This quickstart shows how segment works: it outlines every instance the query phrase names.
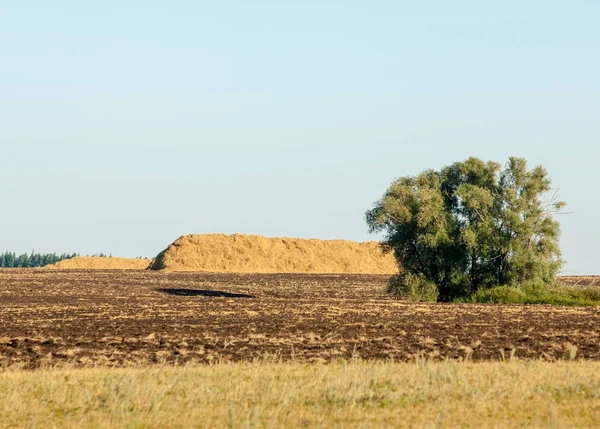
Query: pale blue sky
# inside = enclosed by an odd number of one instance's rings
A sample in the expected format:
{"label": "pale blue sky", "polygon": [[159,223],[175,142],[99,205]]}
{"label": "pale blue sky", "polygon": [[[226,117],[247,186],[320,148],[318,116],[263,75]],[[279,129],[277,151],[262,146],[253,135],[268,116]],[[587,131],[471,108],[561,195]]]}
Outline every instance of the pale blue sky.
{"label": "pale blue sky", "polygon": [[369,240],[363,216],[394,178],[444,166],[472,155],[504,163],[510,155],[526,157],[531,164],[544,164],[573,214],[561,218],[565,273],[600,274],[596,248],[600,242],[600,202],[598,195],[600,144],[600,1],[440,1],[418,2],[386,1],[355,2],[111,1],[94,2],[58,1],[0,1],[0,182],[2,187],[0,250],[105,253],[122,256],[153,256],[182,234],[214,232]]}

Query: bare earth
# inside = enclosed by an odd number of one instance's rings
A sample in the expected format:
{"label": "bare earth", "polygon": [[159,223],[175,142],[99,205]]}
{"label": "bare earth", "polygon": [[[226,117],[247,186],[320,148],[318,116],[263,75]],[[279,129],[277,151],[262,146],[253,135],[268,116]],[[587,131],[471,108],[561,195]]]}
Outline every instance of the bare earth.
{"label": "bare earth", "polygon": [[162,362],[172,363],[265,360],[327,361],[356,358],[403,361],[425,358],[436,360],[451,359],[494,360],[514,358],[555,360],[572,359],[600,360],[600,309],[587,307],[515,306],[459,304],[409,304],[390,298],[383,291],[387,275],[242,274],[170,273],[146,271],[74,270],[0,270],[0,366],[22,365],[26,368],[67,363],[77,366],[123,366]]}

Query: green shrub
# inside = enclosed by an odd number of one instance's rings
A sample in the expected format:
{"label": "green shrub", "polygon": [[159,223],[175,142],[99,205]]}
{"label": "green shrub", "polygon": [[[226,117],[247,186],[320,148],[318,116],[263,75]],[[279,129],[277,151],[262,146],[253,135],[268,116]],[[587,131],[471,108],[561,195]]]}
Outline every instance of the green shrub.
{"label": "green shrub", "polygon": [[516,304],[524,303],[527,296],[523,290],[517,287],[511,286],[499,286],[488,289],[480,289],[470,296],[472,297],[466,301],[481,303],[493,303]]}
{"label": "green shrub", "polygon": [[589,286],[585,287],[571,286],[559,283],[553,286],[553,288],[561,290],[563,294],[569,297],[579,299],[583,299],[596,302],[600,302],[600,287],[596,286]]}
{"label": "green shrub", "polygon": [[595,306],[600,305],[600,288],[596,287],[575,287],[557,283],[551,285],[547,285],[542,282],[531,282],[516,286],[499,286],[488,289],[480,289],[462,302],[513,304],[542,304],[559,305],[582,306]]}
{"label": "green shrub", "polygon": [[439,294],[438,289],[435,283],[427,280],[424,275],[402,272],[402,273],[395,275],[388,280],[386,291],[400,298],[409,300],[415,302],[436,302]]}

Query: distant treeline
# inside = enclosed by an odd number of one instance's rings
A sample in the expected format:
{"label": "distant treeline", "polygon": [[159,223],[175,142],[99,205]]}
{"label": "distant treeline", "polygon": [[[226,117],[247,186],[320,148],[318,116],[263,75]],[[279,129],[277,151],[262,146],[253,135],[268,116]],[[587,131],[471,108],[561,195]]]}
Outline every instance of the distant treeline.
{"label": "distant treeline", "polygon": [[6,252],[0,255],[0,267],[5,268],[27,268],[42,267],[46,265],[53,264],[62,260],[69,259],[79,255],[77,253],[69,254],[64,253],[58,256],[56,253],[48,254],[35,253],[18,255],[13,252]]}

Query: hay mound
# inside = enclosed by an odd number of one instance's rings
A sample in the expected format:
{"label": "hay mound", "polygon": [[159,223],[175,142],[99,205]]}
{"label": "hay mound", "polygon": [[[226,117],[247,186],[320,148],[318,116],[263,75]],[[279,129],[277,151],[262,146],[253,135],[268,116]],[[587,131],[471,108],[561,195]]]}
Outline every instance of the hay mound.
{"label": "hay mound", "polygon": [[380,244],[376,242],[367,242],[363,243],[341,240],[329,240],[282,238],[268,238],[260,236],[235,234],[231,235],[215,234],[182,236],[162,252],[153,260],[149,268],[154,270],[251,273],[327,273],[366,274],[390,274],[398,272],[398,267],[392,253],[383,254]]}
{"label": "hay mound", "polygon": [[151,261],[147,259],[132,259],[124,258],[102,257],[82,257],[78,256],[73,258],[60,261],[54,264],[46,266],[45,268],[52,269],[96,269],[100,270],[107,269],[138,270],[146,269]]}

